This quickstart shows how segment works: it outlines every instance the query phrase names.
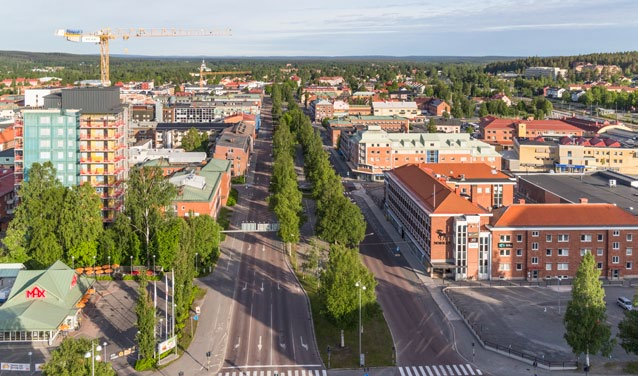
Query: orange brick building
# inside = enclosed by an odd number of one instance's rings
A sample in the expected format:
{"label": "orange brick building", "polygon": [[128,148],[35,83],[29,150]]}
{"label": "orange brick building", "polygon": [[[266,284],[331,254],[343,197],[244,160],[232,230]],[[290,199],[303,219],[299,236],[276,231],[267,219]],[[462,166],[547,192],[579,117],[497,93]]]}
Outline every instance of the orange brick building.
{"label": "orange brick building", "polygon": [[443,181],[458,195],[483,208],[488,210],[511,205],[513,201],[516,179],[483,163],[475,163],[471,164],[463,163],[430,163],[428,164],[419,164],[420,168],[438,177]]}
{"label": "orange brick building", "polygon": [[225,160],[212,159],[208,164],[203,167],[198,171],[195,169],[187,169],[176,173],[168,180],[178,188],[178,195],[172,202],[174,212],[181,217],[186,217],[191,215],[207,215],[216,218],[222,206],[226,204],[230,193],[231,175],[231,161]]}
{"label": "orange brick building", "polygon": [[536,280],[561,276],[574,277],[583,255],[587,252],[593,253],[602,276],[612,280],[638,276],[638,252],[633,252],[633,248],[638,242],[638,218],[616,206],[611,204],[592,204],[583,199],[580,204],[527,204],[523,201],[517,204],[494,211],[494,215],[489,226],[492,235],[491,264],[493,278],[519,279]]}
{"label": "orange brick building", "polygon": [[422,166],[413,164],[400,167],[385,173],[385,210],[391,223],[396,227],[403,239],[410,242],[417,255],[427,268],[431,268],[434,273],[441,273],[457,279],[489,279],[490,251],[490,235],[486,228],[492,213],[458,195],[451,189],[443,178],[439,178]]}
{"label": "orange brick building", "polygon": [[482,119],[479,125],[483,140],[490,144],[498,145],[503,149],[513,149],[514,139],[519,137],[524,138],[533,138],[539,136],[574,136],[581,137],[585,132],[584,130],[561,120],[533,120],[505,119],[489,116]]}

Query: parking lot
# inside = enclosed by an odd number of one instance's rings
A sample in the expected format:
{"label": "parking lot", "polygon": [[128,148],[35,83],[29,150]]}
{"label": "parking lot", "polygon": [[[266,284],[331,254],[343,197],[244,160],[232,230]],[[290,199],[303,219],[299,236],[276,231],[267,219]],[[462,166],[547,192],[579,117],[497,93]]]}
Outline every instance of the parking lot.
{"label": "parking lot", "polygon": [[[472,326],[477,334],[484,340],[552,362],[572,361],[577,359],[563,337],[565,332],[563,319],[567,303],[571,296],[571,284],[559,286],[555,285],[538,287],[493,287],[449,288],[445,291],[452,302]],[[605,286],[607,309],[607,319],[612,328],[612,336],[616,335],[618,331],[617,326],[624,316],[624,310],[615,303],[619,295],[632,299],[636,288],[616,286]],[[617,343],[610,358],[617,361],[635,360],[635,356],[630,356]],[[610,359],[594,355],[591,361],[597,363],[608,362]]]}

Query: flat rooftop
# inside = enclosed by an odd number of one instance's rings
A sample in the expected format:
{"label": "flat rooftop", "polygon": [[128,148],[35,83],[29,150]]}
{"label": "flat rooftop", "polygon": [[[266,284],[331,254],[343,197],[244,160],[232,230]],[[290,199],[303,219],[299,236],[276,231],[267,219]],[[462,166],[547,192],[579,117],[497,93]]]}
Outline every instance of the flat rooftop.
{"label": "flat rooftop", "polygon": [[[604,172],[596,172],[591,174],[540,174],[518,175],[518,179],[527,181],[553,194],[562,198],[567,202],[578,203],[581,198],[587,198],[590,203],[607,203],[614,204],[623,209],[635,215],[638,215],[638,189],[624,184],[618,178],[616,187],[609,187],[609,180],[617,177]],[[638,181],[637,177],[624,175],[629,178]]]}

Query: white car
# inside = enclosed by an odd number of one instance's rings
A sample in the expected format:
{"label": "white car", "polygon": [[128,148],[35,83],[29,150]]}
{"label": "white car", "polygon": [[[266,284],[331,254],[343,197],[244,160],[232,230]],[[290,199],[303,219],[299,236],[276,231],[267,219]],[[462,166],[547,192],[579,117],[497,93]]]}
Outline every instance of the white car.
{"label": "white car", "polygon": [[617,301],[617,304],[622,308],[625,310],[629,311],[633,310],[633,302],[629,299],[625,297],[619,297]]}

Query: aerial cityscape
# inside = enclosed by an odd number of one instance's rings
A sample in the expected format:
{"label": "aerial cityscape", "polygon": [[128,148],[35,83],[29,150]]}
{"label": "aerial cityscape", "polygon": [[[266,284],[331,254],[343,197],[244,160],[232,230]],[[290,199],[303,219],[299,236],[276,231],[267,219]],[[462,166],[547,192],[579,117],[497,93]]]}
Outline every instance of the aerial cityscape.
{"label": "aerial cityscape", "polygon": [[2,5],[8,17],[0,26],[6,36],[0,54],[0,375],[46,375],[385,376],[638,375],[638,252],[633,253],[634,235],[638,239],[638,74],[637,3],[623,0],[396,2],[235,3],[87,1],[71,6],[36,0],[27,6],[17,3]]}

